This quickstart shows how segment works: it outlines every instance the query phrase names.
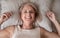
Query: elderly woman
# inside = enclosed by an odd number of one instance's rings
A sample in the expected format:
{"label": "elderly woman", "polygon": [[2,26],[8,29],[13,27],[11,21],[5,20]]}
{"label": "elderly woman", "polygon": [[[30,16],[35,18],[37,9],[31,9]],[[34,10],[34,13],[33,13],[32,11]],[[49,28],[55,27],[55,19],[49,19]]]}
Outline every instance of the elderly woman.
{"label": "elderly woman", "polygon": [[[57,34],[53,32],[49,32],[44,29],[40,27],[39,28],[37,24],[37,28],[35,23],[38,21],[41,21],[38,19],[41,19],[41,17],[36,6],[32,3],[24,3],[24,5],[23,3],[19,9],[19,11],[20,17],[19,17],[22,22],[22,23],[23,24],[19,25],[14,26],[14,25],[4,28],[6,29],[0,30],[0,38],[60,38],[59,34]],[[1,15],[0,20],[0,24],[1,24],[8,19],[11,15],[9,12],[7,13],[3,13],[5,14]],[[50,13],[49,11],[47,15],[51,21],[55,24],[58,32],[59,33],[58,29],[59,30],[57,27],[60,25],[56,24],[55,23],[55,19],[54,21],[55,18],[53,14],[51,13],[52,14],[48,14]]]}

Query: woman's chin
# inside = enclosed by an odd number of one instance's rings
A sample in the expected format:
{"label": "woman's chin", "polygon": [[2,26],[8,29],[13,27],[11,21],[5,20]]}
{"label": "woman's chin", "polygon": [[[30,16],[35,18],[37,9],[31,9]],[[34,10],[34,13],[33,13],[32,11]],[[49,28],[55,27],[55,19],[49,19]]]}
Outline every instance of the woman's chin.
{"label": "woman's chin", "polygon": [[31,21],[25,21],[25,23],[29,23],[28,24],[33,22]]}

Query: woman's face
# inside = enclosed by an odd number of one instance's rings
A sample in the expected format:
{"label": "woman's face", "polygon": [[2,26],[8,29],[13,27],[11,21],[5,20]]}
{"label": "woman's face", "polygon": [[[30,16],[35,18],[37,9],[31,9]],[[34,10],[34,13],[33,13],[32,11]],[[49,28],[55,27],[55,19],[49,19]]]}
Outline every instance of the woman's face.
{"label": "woman's face", "polygon": [[33,23],[35,19],[35,13],[34,9],[30,6],[29,5],[25,5],[21,12],[21,18],[23,21],[23,22],[28,24],[29,23]]}

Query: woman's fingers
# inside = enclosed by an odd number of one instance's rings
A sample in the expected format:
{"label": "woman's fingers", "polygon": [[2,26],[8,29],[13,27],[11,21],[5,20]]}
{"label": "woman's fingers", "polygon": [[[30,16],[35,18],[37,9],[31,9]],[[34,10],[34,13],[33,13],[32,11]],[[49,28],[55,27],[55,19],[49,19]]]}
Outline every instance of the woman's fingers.
{"label": "woman's fingers", "polygon": [[12,14],[8,12],[3,14],[5,15],[5,16],[9,18]]}
{"label": "woman's fingers", "polygon": [[3,13],[1,16],[1,20],[5,21],[10,18],[10,16],[13,14],[9,12],[5,12],[7,13]]}
{"label": "woman's fingers", "polygon": [[50,12],[47,12],[48,19],[50,16],[51,18],[51,16]]}
{"label": "woman's fingers", "polygon": [[0,24],[7,20],[8,19],[9,19],[12,14],[12,12],[6,12],[0,15]]}
{"label": "woman's fingers", "polygon": [[47,13],[47,17],[53,22],[56,20],[55,17],[54,13],[50,11],[48,12]]}
{"label": "woman's fingers", "polygon": [[53,15],[53,12],[49,12],[51,11],[47,12],[47,16],[50,17],[54,16]]}

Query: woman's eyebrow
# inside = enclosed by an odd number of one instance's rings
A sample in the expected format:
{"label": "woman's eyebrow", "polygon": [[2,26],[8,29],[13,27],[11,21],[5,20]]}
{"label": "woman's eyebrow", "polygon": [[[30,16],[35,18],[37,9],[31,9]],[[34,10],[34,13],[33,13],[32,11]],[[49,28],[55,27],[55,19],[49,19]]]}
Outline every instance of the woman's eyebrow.
{"label": "woman's eyebrow", "polygon": [[35,11],[29,10],[29,12],[33,12]]}

